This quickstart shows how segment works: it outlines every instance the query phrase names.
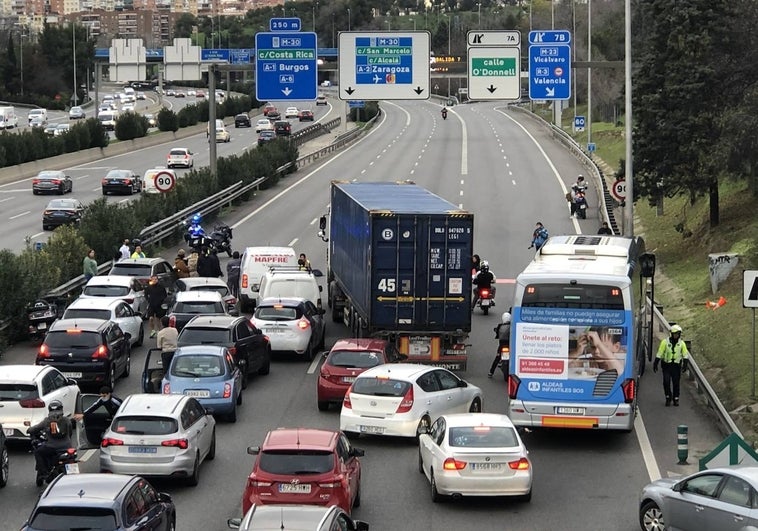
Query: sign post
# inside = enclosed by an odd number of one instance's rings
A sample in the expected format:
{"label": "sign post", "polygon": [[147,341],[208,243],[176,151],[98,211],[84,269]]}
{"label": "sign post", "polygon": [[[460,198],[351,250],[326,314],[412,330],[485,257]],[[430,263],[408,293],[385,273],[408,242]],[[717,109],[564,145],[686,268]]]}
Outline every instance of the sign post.
{"label": "sign post", "polygon": [[585,130],[586,120],[585,116],[575,116],[574,119],[574,128],[575,132],[582,132]]}
{"label": "sign post", "polygon": [[743,307],[752,309],[752,374],[751,397],[756,397],[756,309],[758,306],[758,270],[745,270],[743,273]]}
{"label": "sign post", "polygon": [[506,30],[502,31],[469,31],[467,35],[468,85],[470,100],[500,100],[504,99],[515,100],[520,99],[520,59],[521,55],[520,40],[520,35],[518,31]]}
{"label": "sign post", "polygon": [[529,97],[533,100],[565,100],[570,98],[571,86],[571,61],[570,32],[563,30],[541,30],[529,32]]}

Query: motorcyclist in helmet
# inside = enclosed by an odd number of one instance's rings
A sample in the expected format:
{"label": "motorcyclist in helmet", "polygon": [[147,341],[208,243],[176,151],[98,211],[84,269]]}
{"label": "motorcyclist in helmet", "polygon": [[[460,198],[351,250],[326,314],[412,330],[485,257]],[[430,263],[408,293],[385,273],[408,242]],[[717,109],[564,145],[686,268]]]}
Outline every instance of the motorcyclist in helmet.
{"label": "motorcyclist in helmet", "polygon": [[444,121],[447,117],[448,111],[446,107],[443,107],[441,111],[441,114]]}
{"label": "motorcyclist in helmet", "polygon": [[498,340],[498,346],[496,354],[488,373],[488,378],[492,378],[497,366],[502,362],[504,363],[503,368],[506,378],[508,373],[508,360],[503,360],[501,354],[501,348],[505,346],[509,347],[510,342],[511,320],[511,316],[510,312],[504,312],[501,317],[501,322],[493,329]]}
{"label": "motorcyclist in helmet", "polygon": [[495,292],[495,288],[493,285],[496,279],[495,275],[490,270],[488,262],[486,260],[482,260],[480,269],[472,281],[474,285],[474,298],[472,302],[472,312],[480,298],[479,294],[481,289],[489,289],[491,293],[492,304],[494,305]]}
{"label": "motorcyclist in helmet", "polygon": [[34,439],[44,438],[44,442],[34,448],[34,453],[38,477],[46,477],[55,465],[55,460],[58,453],[73,446],[71,438],[76,429],[75,421],[63,415],[63,403],[59,400],[52,400],[48,406],[48,416],[39,423],[29,429],[29,435]]}

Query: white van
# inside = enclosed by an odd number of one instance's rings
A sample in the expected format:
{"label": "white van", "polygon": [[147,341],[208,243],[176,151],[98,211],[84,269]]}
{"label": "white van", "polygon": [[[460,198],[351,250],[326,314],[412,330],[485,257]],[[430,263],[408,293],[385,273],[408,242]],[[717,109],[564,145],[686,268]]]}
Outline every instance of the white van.
{"label": "white van", "polygon": [[320,309],[322,306],[321,297],[322,287],[318,283],[316,276],[322,274],[317,270],[309,271],[290,268],[278,269],[272,268],[264,274],[260,281],[259,294],[260,301],[267,298],[302,298],[310,301]]}
{"label": "white van", "polygon": [[143,192],[151,194],[162,193],[155,187],[155,177],[160,173],[169,173],[173,175],[175,183],[177,179],[177,174],[173,169],[169,169],[164,167],[157,167],[152,169],[148,169],[145,173],[143,179]]}
{"label": "white van", "polygon": [[284,266],[297,267],[297,261],[298,257],[292,247],[282,247],[260,246],[246,248],[241,258],[239,295],[241,311],[252,311],[259,300],[259,287],[262,276],[273,266]]}
{"label": "white van", "polygon": [[98,119],[101,123],[104,129],[111,131],[115,131],[116,121],[118,114],[116,111],[101,111],[98,115]]}
{"label": "white van", "polygon": [[18,127],[18,118],[15,111],[15,108],[11,106],[4,106],[0,108],[0,129],[8,129]]}

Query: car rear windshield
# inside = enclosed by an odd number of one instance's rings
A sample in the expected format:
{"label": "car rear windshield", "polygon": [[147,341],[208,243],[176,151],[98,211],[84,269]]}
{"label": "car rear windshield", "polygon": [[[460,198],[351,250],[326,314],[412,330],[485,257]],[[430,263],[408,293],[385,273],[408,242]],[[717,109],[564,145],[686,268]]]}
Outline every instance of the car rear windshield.
{"label": "car rear windshield", "polygon": [[476,426],[472,427],[451,427],[449,431],[449,442],[450,446],[459,447],[488,448],[514,447],[519,445],[515,430],[509,427],[495,426]]}
{"label": "car rear windshield", "polygon": [[91,286],[86,286],[83,291],[83,294],[87,296],[100,297],[121,297],[126,296],[130,293],[130,288],[125,286],[107,285],[95,285]]}
{"label": "car rear windshield", "polygon": [[130,263],[128,264],[122,264],[116,263],[109,272],[110,275],[118,275],[142,277],[151,277],[151,267],[148,263],[147,265]]}
{"label": "car rear windshield", "polygon": [[30,524],[31,528],[41,531],[97,530],[102,531],[113,531],[117,529],[116,517],[113,510],[95,507],[42,507],[37,510]]}
{"label": "car rear windshield", "polygon": [[184,156],[187,154],[186,151],[179,149],[180,150],[175,149],[170,151],[170,155],[173,156]]}
{"label": "car rear windshield", "polygon": [[334,457],[332,452],[327,451],[305,450],[276,450],[274,451],[265,451],[261,453],[259,465],[260,469],[271,474],[291,475],[312,474],[322,474],[334,470]]}
{"label": "car rear windshield", "polygon": [[201,345],[206,344],[219,345],[231,342],[230,330],[223,328],[207,328],[185,327],[180,333],[178,339],[179,345]]}
{"label": "car rear windshield", "polygon": [[166,435],[176,433],[178,429],[178,424],[176,420],[170,417],[146,416],[118,416],[112,423],[111,430],[117,433],[124,434],[147,435]]}
{"label": "car rear windshield", "polygon": [[310,277],[305,279],[290,279],[271,282],[264,297],[291,298],[302,298],[313,301],[312,298],[317,290],[313,281]]}
{"label": "car rear windshield", "polygon": [[109,320],[111,316],[111,312],[109,310],[93,309],[73,309],[69,308],[64,312],[63,319],[88,318],[105,320]]}
{"label": "car rear windshield", "polygon": [[186,302],[177,302],[174,307],[173,313],[196,314],[214,314],[223,313],[224,311],[221,303],[202,301],[190,301]]}
{"label": "car rear windshield", "polygon": [[223,286],[219,285],[213,286],[204,285],[202,286],[194,286],[189,289],[189,291],[211,291],[219,293],[222,297],[226,297],[229,293],[229,290],[227,286]]}
{"label": "car rear windshield", "polygon": [[298,319],[302,316],[302,311],[296,307],[290,307],[279,305],[275,305],[273,306],[258,306],[255,311],[255,317],[262,320],[273,321],[288,321]]}
{"label": "car rear windshield", "polygon": [[223,374],[223,361],[220,356],[212,355],[182,355],[184,356],[175,357],[172,364],[170,374],[179,377],[191,377],[195,378],[210,377],[214,377]]}
{"label": "car rear windshield", "polygon": [[382,363],[382,359],[380,355],[375,352],[363,351],[342,350],[332,352],[329,357],[329,364],[338,367],[361,368],[370,368],[378,365]]}
{"label": "car rear windshield", "polygon": [[44,342],[49,348],[95,348],[101,344],[100,334],[96,332],[89,332],[78,329],[72,330],[65,330],[50,332],[46,335]]}
{"label": "car rear windshield", "polygon": [[39,398],[37,386],[32,384],[12,383],[0,383],[0,402],[7,401],[17,401],[31,399]]}
{"label": "car rear windshield", "polygon": [[358,378],[353,384],[353,393],[367,395],[393,397],[403,397],[406,393],[411,385],[409,382],[397,380],[370,377]]}

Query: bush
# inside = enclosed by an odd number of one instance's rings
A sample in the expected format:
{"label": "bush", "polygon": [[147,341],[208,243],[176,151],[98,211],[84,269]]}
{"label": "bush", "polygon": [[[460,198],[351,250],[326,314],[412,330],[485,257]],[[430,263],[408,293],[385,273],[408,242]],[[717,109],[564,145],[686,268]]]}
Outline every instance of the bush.
{"label": "bush", "polygon": [[64,149],[66,153],[76,152],[82,149],[88,148],[89,145],[81,146],[79,137],[71,129],[69,131],[63,134],[59,137],[63,140]]}
{"label": "bush", "polygon": [[90,139],[89,146],[92,147],[103,148],[108,146],[110,138],[107,132],[104,128],[99,120],[95,118],[87,118],[83,124],[88,130]]}
{"label": "bush", "polygon": [[76,123],[71,129],[68,134],[72,135],[76,135],[78,138],[78,142],[82,149],[86,149],[92,146],[89,127],[83,123]]}
{"label": "bush", "polygon": [[179,127],[186,127],[195,125],[199,122],[199,118],[200,114],[197,104],[192,104],[184,107],[178,112]]}
{"label": "bush", "polygon": [[132,112],[126,112],[117,117],[115,128],[115,135],[118,140],[131,140],[137,138],[144,137],[147,133],[149,126],[147,120],[143,115]]}
{"label": "bush", "polygon": [[157,116],[157,122],[159,131],[167,131],[176,132],[179,128],[179,121],[177,117],[176,113],[171,110],[164,107],[159,112]]}

